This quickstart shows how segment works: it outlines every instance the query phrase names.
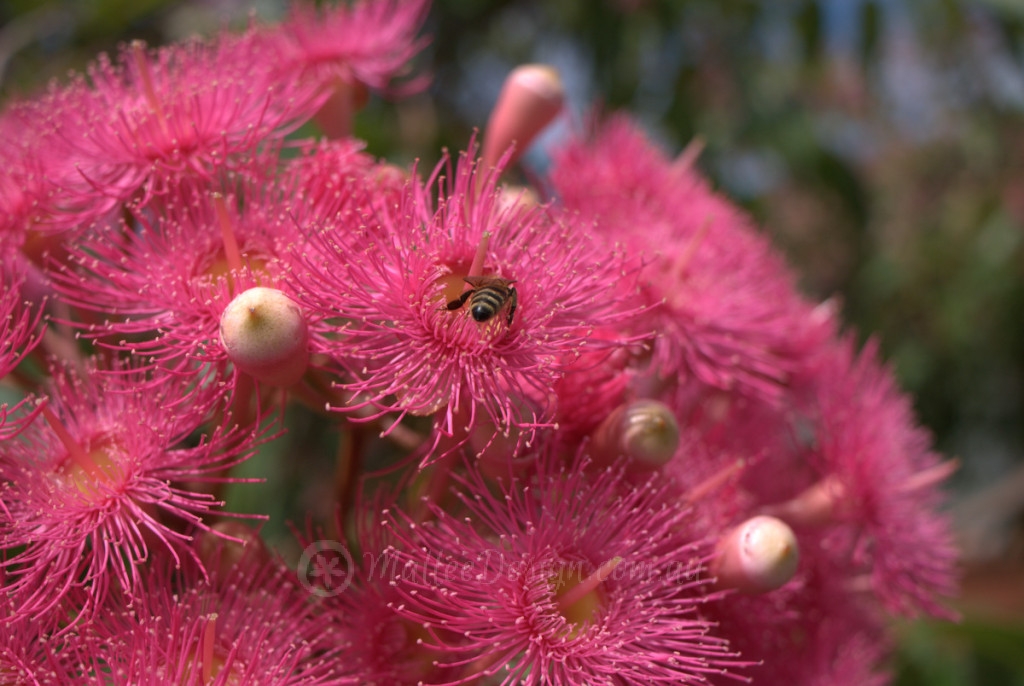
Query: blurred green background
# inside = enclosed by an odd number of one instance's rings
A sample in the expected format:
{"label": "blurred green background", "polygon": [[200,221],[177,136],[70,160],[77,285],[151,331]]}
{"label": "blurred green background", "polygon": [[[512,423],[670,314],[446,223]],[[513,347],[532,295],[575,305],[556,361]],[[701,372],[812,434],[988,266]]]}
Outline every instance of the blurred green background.
{"label": "blurred green background", "polygon": [[[582,121],[593,108],[628,109],[673,153],[697,136],[707,144],[699,163],[718,187],[749,209],[797,269],[807,296],[841,301],[845,320],[863,336],[876,336],[941,451],[962,461],[953,483],[953,511],[964,554],[963,621],[958,625],[917,622],[895,626],[901,648],[895,659],[898,684],[1024,684],[1024,18],[1024,2],[929,0],[435,0],[426,29],[434,38],[417,65],[434,76],[429,91],[396,103],[374,98],[357,121],[357,134],[369,141],[371,152],[400,161],[436,161],[442,146],[462,150],[473,128],[483,126],[506,73],[520,62],[547,62],[561,69],[571,103],[564,127]],[[246,24],[250,11],[271,20],[284,14],[284,0],[241,2],[233,0],[5,0],[0,3],[0,92],[5,99],[31,91],[130,38],[157,44]],[[543,140],[528,159],[541,167]]]}

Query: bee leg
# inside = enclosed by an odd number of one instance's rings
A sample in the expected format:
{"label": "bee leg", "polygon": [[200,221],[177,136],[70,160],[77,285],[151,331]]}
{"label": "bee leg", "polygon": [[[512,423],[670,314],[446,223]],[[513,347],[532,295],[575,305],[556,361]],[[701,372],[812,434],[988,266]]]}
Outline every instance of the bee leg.
{"label": "bee leg", "polygon": [[473,288],[462,293],[460,297],[447,303],[447,310],[452,311],[461,308],[469,297],[474,293]]}
{"label": "bee leg", "polygon": [[509,303],[507,320],[507,324],[511,326],[514,314],[516,310],[518,301],[516,288],[512,287],[509,290]]}

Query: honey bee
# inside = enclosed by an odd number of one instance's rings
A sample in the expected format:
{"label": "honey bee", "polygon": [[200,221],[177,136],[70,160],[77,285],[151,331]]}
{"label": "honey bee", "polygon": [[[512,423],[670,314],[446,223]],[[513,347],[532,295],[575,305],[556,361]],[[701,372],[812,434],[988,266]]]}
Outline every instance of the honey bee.
{"label": "honey bee", "polygon": [[515,281],[493,276],[472,276],[463,278],[472,288],[466,291],[458,298],[447,303],[447,309],[451,311],[461,308],[469,299],[471,315],[475,321],[483,323],[491,319],[503,308],[507,308],[507,323],[511,326],[517,305],[517,291],[512,285]]}

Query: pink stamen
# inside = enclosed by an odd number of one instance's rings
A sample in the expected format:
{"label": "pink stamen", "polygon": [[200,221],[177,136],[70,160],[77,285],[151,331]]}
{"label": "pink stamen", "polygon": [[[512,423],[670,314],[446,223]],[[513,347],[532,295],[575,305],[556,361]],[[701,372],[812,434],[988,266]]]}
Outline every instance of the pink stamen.
{"label": "pink stamen", "polygon": [[616,567],[624,560],[618,556],[608,561],[603,564],[582,582],[559,597],[558,602],[559,609],[563,611],[570,607],[596,588],[609,577]]}

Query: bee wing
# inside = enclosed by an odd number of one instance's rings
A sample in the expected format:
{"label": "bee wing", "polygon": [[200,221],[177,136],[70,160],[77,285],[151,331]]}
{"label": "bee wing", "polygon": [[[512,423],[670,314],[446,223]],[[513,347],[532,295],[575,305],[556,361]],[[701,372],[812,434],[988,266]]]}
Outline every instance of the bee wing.
{"label": "bee wing", "polygon": [[507,288],[516,281],[490,275],[482,275],[480,276],[470,276],[464,277],[464,281],[474,288],[477,289],[489,286],[495,286]]}

